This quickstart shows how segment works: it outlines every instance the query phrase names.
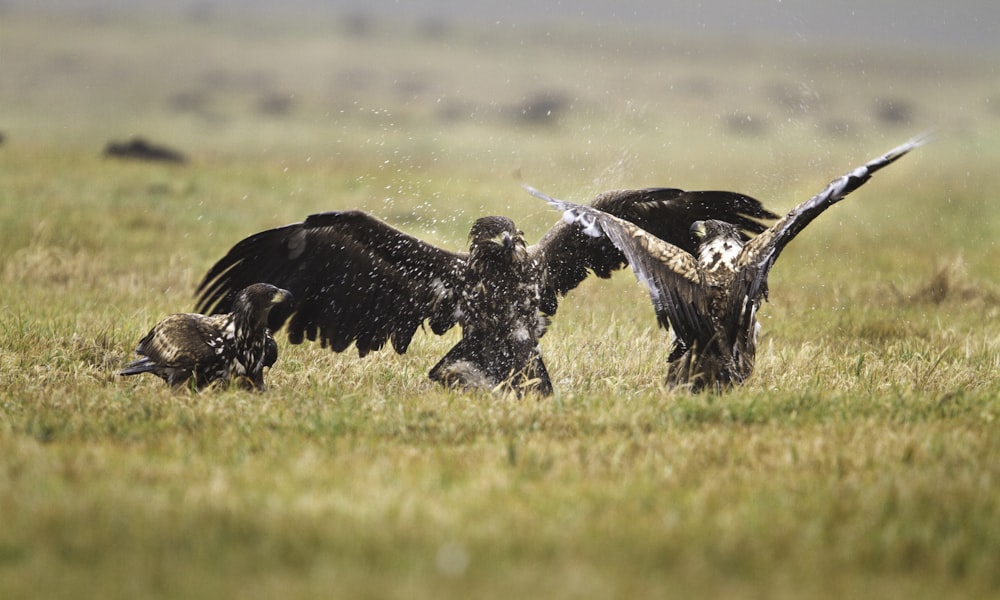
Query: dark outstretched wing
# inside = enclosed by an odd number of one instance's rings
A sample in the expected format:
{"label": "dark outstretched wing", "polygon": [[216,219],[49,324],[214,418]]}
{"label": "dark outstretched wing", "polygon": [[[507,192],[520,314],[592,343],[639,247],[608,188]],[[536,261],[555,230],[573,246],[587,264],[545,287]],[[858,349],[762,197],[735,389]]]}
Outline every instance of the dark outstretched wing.
{"label": "dark outstretched wing", "polygon": [[737,259],[737,267],[741,276],[739,284],[744,286],[743,293],[731,296],[735,300],[741,297],[758,298],[767,294],[767,277],[771,268],[785,246],[814,219],[824,211],[867,182],[875,172],[895,161],[927,141],[929,136],[923,135],[912,139],[877,158],[832,181],[828,186],[815,196],[799,205],[771,227],[748,242]]}
{"label": "dark outstretched wing", "polygon": [[290,291],[296,300],[291,310],[279,305],[272,309],[268,325],[275,331],[291,316],[287,332],[292,343],[318,339],[340,353],[354,341],[360,355],[381,348],[389,339],[397,352],[404,353],[416,329],[427,319],[435,333],[441,334],[455,324],[457,296],[454,292],[467,259],[466,255],[443,250],[410,236],[359,210],[310,215],[305,221],[257,233],[239,242],[206,274],[198,289],[198,308],[204,311],[227,312],[237,291],[250,284],[263,281]]}
{"label": "dark outstretched wing", "polygon": [[698,241],[690,232],[691,225],[696,221],[713,219],[731,223],[739,228],[757,234],[768,228],[759,219],[773,220],[780,216],[769,211],[756,199],[740,193],[725,191],[687,191],[674,188],[650,188],[638,190],[622,190],[603,193],[591,202],[590,206],[637,225],[653,235],[692,254],[697,253]]}
{"label": "dark outstretched wing", "polygon": [[583,235],[606,238],[623,253],[636,276],[648,289],[660,326],[672,328],[676,337],[682,340],[709,339],[712,335],[712,325],[706,320],[709,313],[708,300],[704,292],[704,281],[693,255],[679,247],[657,238],[634,224],[594,208],[554,199],[532,188],[528,188],[531,193],[563,212],[563,220],[578,229]]}
{"label": "dark outstretched wing", "polygon": [[[594,199],[590,206],[635,225],[656,237],[692,254],[697,250],[697,240],[690,235],[690,225],[696,221],[712,219],[723,220],[755,234],[767,228],[757,219],[776,219],[776,215],[765,209],[759,201],[746,195],[723,191],[688,191],[672,188],[649,188],[637,190],[622,190],[606,192]],[[534,248],[543,255],[550,284],[558,294],[564,295],[581,283],[591,271],[603,279],[627,264],[625,255],[613,245],[607,237],[593,237],[583,234],[578,226],[563,221],[552,227]],[[543,199],[548,197],[525,185],[529,192]]]}

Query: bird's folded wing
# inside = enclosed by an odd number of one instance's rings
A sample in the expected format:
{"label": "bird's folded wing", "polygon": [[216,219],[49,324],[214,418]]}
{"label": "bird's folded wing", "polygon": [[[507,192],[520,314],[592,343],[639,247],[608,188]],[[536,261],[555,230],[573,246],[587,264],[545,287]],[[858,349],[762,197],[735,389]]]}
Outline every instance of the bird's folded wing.
{"label": "bird's folded wing", "polygon": [[224,319],[217,317],[208,317],[198,314],[183,313],[168,316],[159,323],[141,340],[136,352],[146,357],[156,364],[163,366],[190,369],[223,356],[227,351],[220,326]]}

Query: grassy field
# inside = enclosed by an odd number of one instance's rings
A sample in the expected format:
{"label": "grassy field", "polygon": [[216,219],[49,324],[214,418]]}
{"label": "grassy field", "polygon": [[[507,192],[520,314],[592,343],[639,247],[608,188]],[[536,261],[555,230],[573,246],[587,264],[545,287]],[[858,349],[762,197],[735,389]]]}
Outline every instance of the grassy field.
{"label": "grassy field", "polygon": [[[226,21],[203,16],[123,21],[97,14],[75,19],[9,11],[0,22],[0,309],[0,598],[627,597],[994,597],[1000,594],[1000,284],[1000,207],[992,196],[1000,183],[1000,93],[994,65],[955,57],[899,56],[881,49],[782,46],[753,40],[664,39],[602,31],[477,30],[347,19],[307,23]],[[607,188],[655,186],[737,189],[785,211],[849,169],[930,127],[939,138],[892,167],[815,223],[787,249],[773,272],[756,372],[746,386],[725,395],[688,396],[661,385],[667,338],[631,273],[584,284],[564,301],[542,346],[558,393],[551,399],[516,399],[441,390],[425,374],[457,337],[418,334],[408,354],[338,355],[283,340],[268,392],[174,393],[153,378],[120,380],[113,375],[156,319],[192,308],[194,287],[211,264],[244,235],[319,211],[360,207],[437,244],[459,249],[474,217],[507,213],[536,240],[559,216],[518,189],[518,177],[556,196],[582,201]],[[175,147],[190,158],[183,166],[103,159],[105,142],[137,135]]]}

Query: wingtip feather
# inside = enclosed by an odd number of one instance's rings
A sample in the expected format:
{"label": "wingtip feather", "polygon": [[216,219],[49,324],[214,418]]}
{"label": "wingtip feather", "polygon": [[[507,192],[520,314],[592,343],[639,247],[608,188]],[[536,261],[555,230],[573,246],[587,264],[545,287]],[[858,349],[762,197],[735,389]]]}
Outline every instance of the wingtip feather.
{"label": "wingtip feather", "polygon": [[883,156],[883,160],[890,162],[894,161],[902,156],[934,139],[936,135],[934,130],[928,130],[917,135],[889,151]]}
{"label": "wingtip feather", "polygon": [[564,211],[570,210],[579,206],[577,204],[552,197],[525,183],[521,183],[521,188],[533,196],[546,202],[551,206],[559,210]]}

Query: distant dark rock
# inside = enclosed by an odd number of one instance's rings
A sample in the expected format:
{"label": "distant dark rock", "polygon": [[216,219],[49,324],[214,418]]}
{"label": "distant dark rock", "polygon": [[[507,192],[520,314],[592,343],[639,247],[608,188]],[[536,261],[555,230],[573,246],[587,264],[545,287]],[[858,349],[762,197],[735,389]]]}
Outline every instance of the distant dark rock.
{"label": "distant dark rock", "polygon": [[475,120],[478,111],[475,105],[465,102],[447,99],[439,104],[436,113],[437,118],[443,122],[456,123],[468,120]]}
{"label": "distant dark rock", "polygon": [[279,93],[275,92],[269,92],[261,94],[257,101],[257,113],[270,116],[286,116],[292,111],[294,103],[294,98],[292,94]]}
{"label": "distant dark rock", "polygon": [[371,36],[374,32],[377,19],[367,12],[350,12],[341,16],[341,20],[343,27],[348,35],[359,38],[363,38]]}
{"label": "distant dark rock", "polygon": [[777,107],[790,114],[804,114],[818,111],[823,107],[819,93],[806,86],[790,82],[773,82],[765,88],[764,93],[768,100]]}
{"label": "distant dark rock", "polygon": [[449,36],[452,30],[452,25],[446,18],[438,16],[433,16],[420,21],[417,25],[417,30],[420,35],[427,39],[440,40]]}
{"label": "distant dark rock", "polygon": [[544,91],[535,93],[524,100],[521,104],[511,107],[510,112],[514,121],[520,124],[537,125],[551,124],[556,122],[560,115],[572,106],[568,95],[560,92],[552,92]]}
{"label": "distant dark rock", "polygon": [[874,110],[875,115],[879,122],[888,125],[902,125],[912,123],[915,111],[913,105],[905,100],[883,98],[876,101]]}
{"label": "distant dark rock", "polygon": [[204,92],[198,91],[182,91],[174,94],[167,99],[167,103],[170,108],[176,112],[183,113],[195,113],[203,111],[207,103],[207,96]]}
{"label": "distant dark rock", "polygon": [[755,116],[749,113],[737,111],[729,114],[725,118],[725,126],[731,133],[743,136],[760,136],[765,134],[769,128],[769,124],[766,118]]}
{"label": "distant dark rock", "polygon": [[111,142],[105,147],[104,156],[118,158],[160,162],[168,162],[181,164],[186,162],[186,158],[182,153],[164,146],[151,143],[140,137],[135,137],[125,142]]}

